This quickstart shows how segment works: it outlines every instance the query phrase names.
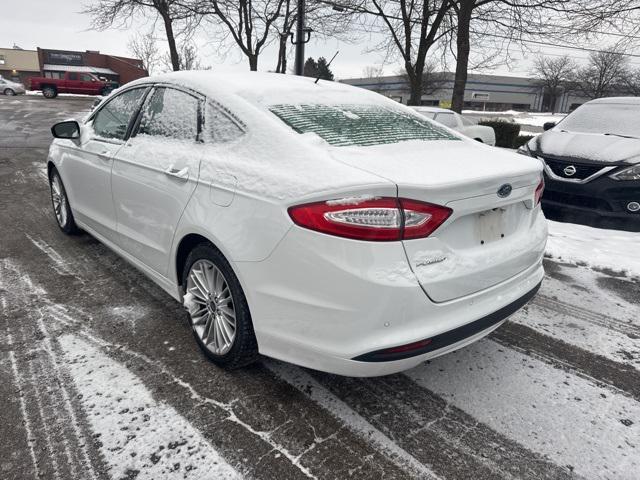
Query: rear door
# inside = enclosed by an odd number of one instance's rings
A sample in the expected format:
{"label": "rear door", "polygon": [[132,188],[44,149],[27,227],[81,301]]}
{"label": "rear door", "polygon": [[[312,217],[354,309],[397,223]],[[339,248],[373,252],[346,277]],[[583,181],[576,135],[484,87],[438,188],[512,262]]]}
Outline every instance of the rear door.
{"label": "rear door", "polygon": [[118,151],[114,163],[112,175],[112,187],[120,244],[122,248],[161,275],[166,275],[169,262],[169,254],[178,222],[197,184],[203,145],[200,141],[202,98],[193,92],[162,86],[154,89],[148,96],[143,106],[133,134],[122,149]]}

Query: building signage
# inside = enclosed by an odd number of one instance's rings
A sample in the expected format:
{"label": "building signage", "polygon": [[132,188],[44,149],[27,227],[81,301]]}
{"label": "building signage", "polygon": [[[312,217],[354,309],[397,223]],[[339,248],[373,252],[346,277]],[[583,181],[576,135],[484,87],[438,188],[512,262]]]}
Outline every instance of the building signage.
{"label": "building signage", "polygon": [[61,65],[83,65],[83,58],[82,53],[78,52],[56,51],[46,51],[46,56],[47,60],[46,63]]}
{"label": "building signage", "polygon": [[479,92],[473,92],[472,95],[472,100],[489,101],[490,99],[490,95],[489,93]]}

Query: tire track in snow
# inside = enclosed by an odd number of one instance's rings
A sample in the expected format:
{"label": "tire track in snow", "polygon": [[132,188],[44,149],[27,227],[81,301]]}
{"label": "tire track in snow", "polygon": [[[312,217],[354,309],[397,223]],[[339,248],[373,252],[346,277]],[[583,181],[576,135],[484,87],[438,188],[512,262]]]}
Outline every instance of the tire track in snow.
{"label": "tire track in snow", "polygon": [[82,396],[81,401],[94,431],[101,433],[101,451],[110,467],[110,473],[113,478],[134,477],[138,479],[155,479],[176,476],[186,480],[224,480],[241,478],[238,472],[221,457],[196,429],[170,406],[156,402],[141,381],[124,366],[113,360],[91,344],[71,333],[58,338],[58,342],[68,362],[67,366],[76,387]]}
{"label": "tire track in snow", "polygon": [[[27,410],[25,402],[24,391],[25,380],[21,372],[19,371],[14,351],[11,349],[8,353],[15,384],[18,390],[18,397],[20,406],[20,410],[25,430],[27,443],[35,477],[41,478],[42,474],[39,467],[37,457],[34,448],[35,440],[34,431],[32,425],[32,420],[27,412]],[[7,334],[8,346],[13,346],[13,342],[11,334]],[[6,310],[4,301],[4,297],[2,297],[3,311]]]}
{"label": "tire track in snow", "polygon": [[403,374],[372,378],[349,378],[317,372],[309,372],[314,379],[403,449],[437,474],[447,478],[469,478],[483,480],[530,478],[556,480],[572,478],[567,469],[557,466],[475,419],[429,390],[420,387]]}
{"label": "tire track in snow", "polygon": [[564,465],[586,478],[608,478],[635,480],[640,469],[640,404],[634,400],[548,365],[538,360],[502,346],[490,340],[483,340],[475,344],[407,372],[408,376],[419,385],[434,392],[450,403],[501,434],[559,465]]}
{"label": "tire track in snow", "polygon": [[606,384],[637,401],[640,401],[640,371],[632,366],[617,362],[605,357],[569,344],[562,340],[544,334],[530,327],[512,321],[508,321],[491,334],[490,338],[506,347],[513,349],[521,353],[538,359],[552,366],[558,367],[582,377],[595,383]]}
{"label": "tire track in snow", "polygon": [[571,304],[548,296],[539,294],[530,302],[534,305],[543,309],[552,311],[554,313],[581,320],[594,325],[603,327],[634,338],[640,338],[640,326],[618,320],[605,314],[594,312],[576,305]]}
{"label": "tire track in snow", "polygon": [[46,255],[53,264],[53,268],[59,275],[68,276],[72,276],[74,277],[84,284],[84,280],[77,275],[70,267],[70,263],[63,258],[57,251],[46,242],[40,238],[34,238],[26,232],[25,235],[33,245]]}
{"label": "tire track in snow", "polygon": [[436,479],[440,478],[430,469],[376,428],[347,405],[321,385],[301,368],[273,360],[267,359],[265,363],[267,368],[277,376],[308,396],[315,402],[334,416],[342,421],[345,425],[367,441],[374,445],[393,460],[399,467],[412,473],[415,478],[428,479]]}

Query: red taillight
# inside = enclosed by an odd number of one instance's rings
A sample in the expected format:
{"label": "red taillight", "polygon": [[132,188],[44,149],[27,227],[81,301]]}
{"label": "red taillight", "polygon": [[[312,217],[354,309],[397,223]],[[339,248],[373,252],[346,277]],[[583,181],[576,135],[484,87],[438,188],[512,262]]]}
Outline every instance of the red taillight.
{"label": "red taillight", "polygon": [[409,352],[423,348],[431,344],[432,340],[430,339],[426,339],[408,344],[382,350],[376,353],[384,355]]}
{"label": "red taillight", "polygon": [[449,208],[418,201],[385,197],[366,200],[318,202],[290,207],[288,211],[293,221],[299,226],[323,233],[352,239],[374,241],[393,241],[427,237],[434,231],[453,213]]}
{"label": "red taillight", "polygon": [[540,202],[544,191],[545,185],[544,178],[542,178],[540,182],[536,188],[534,196],[535,205],[537,206]]}

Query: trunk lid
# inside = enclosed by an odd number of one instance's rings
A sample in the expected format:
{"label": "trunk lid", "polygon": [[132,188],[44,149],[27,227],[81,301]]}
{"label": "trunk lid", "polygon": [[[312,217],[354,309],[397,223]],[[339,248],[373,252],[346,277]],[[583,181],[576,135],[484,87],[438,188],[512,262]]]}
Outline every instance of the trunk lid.
{"label": "trunk lid", "polygon": [[[390,179],[396,183],[399,197],[419,200],[446,206],[453,209],[452,216],[429,237],[403,241],[409,263],[426,293],[435,302],[445,302],[483,290],[511,278],[534,264],[543,253],[546,235],[546,225],[534,203],[534,194],[541,178],[542,163],[538,160],[465,141],[438,141],[434,142],[408,142],[401,144],[363,149],[369,156],[354,151],[340,159],[346,163]],[[497,193],[507,183],[512,189],[504,198]]]}

